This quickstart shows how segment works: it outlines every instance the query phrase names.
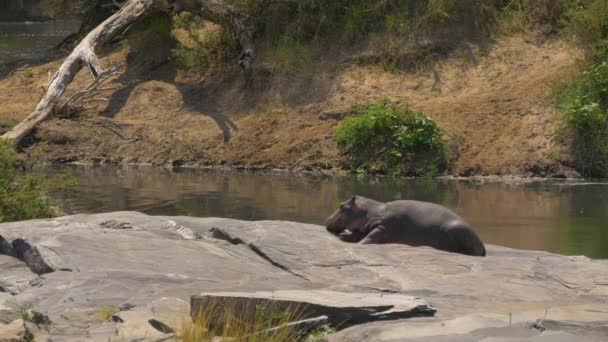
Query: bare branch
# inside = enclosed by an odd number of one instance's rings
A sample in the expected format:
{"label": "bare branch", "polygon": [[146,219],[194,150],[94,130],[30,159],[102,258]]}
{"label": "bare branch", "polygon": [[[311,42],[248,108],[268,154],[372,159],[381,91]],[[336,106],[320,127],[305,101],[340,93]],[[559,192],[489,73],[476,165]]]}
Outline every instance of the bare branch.
{"label": "bare branch", "polygon": [[95,48],[104,44],[122,32],[129,26],[143,17],[157,11],[159,6],[159,0],[129,0],[123,7],[88,34],[78,45],[66,59],[51,79],[47,91],[33,112],[24,120],[2,136],[2,138],[12,140],[15,145],[39,123],[46,119],[51,115],[58,100],[63,94],[78,72],[84,65],[88,68],[95,80],[103,74],[103,70],[99,61],[94,52]]}

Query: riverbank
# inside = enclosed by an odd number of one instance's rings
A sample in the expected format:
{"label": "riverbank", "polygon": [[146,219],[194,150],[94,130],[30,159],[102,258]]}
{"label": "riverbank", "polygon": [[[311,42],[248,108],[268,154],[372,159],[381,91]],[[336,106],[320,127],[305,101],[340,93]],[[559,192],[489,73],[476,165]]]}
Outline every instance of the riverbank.
{"label": "riverbank", "polygon": [[[319,226],[283,221],[263,221],[251,222],[217,218],[157,217],[130,212],[117,212],[97,215],[80,215],[52,219],[0,224],[2,239],[0,261],[1,276],[0,309],[1,317],[8,317],[18,307],[26,307],[46,318],[37,323],[26,321],[26,326],[37,337],[47,336],[62,340],[138,338],[153,338],[167,334],[152,326],[167,326],[179,333],[180,325],[176,325],[174,317],[184,311],[191,296],[215,291],[234,292],[297,290],[301,292],[322,290],[340,293],[360,293],[391,298],[391,294],[418,297],[438,310],[434,317],[402,319],[359,324],[328,337],[332,341],[360,341],[362,336],[375,341],[392,341],[398,338],[439,339],[510,336],[522,340],[557,337],[588,341],[606,339],[608,261],[488,246],[488,257],[473,257],[442,252],[425,247],[415,248],[396,245],[363,245],[342,243]],[[118,308],[111,315],[100,321],[98,313],[109,307]],[[24,257],[11,257],[10,249],[18,245]],[[150,325],[152,318],[164,324]]]}
{"label": "riverbank", "polygon": [[[371,103],[387,98],[425,112],[439,124],[448,147],[448,175],[461,176],[492,175],[511,175],[574,178],[567,140],[555,136],[560,120],[551,97],[551,82],[576,69],[580,51],[559,40],[539,38],[529,34],[499,39],[486,47],[469,44],[453,51],[430,69],[411,71],[385,70],[373,63],[354,62],[379,58],[382,37],[371,38],[366,46],[328,59],[326,63],[288,72],[277,72],[276,65],[262,60],[257,63],[252,78],[247,79],[233,68],[221,69],[202,78],[189,78],[179,74],[165,50],[144,59],[134,57],[126,49],[116,48],[106,53],[102,61],[105,66],[121,65],[126,72],[108,85],[114,90],[99,95],[109,100],[73,117],[54,118],[42,124],[29,143],[46,142],[43,157],[52,162],[118,163],[230,168],[245,170],[273,170],[320,171],[341,169],[344,158],[337,149],[333,134],[340,121],[349,114],[352,105]],[[48,78],[59,67],[57,61],[18,71],[0,81],[0,124],[6,128],[28,115],[39,100]],[[68,92],[85,87],[91,77],[82,70]]]}

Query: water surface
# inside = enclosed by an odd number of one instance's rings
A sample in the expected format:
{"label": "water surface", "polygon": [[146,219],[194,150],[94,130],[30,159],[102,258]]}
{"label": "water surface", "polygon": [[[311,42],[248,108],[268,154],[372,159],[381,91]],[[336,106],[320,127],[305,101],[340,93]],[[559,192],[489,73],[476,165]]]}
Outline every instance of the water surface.
{"label": "water surface", "polygon": [[60,20],[33,22],[4,22],[0,21],[0,65],[11,62],[35,60],[44,58],[47,52],[58,44],[66,37],[78,31],[81,19],[62,19]]}
{"label": "water surface", "polygon": [[570,255],[585,255],[596,258],[608,258],[608,183],[594,182],[538,182],[522,184],[486,183],[467,181],[421,180],[404,180],[385,178],[335,177],[330,178],[283,175],[258,175],[235,173],[222,173],[191,169],[172,170],[147,167],[78,166],[70,167],[81,183],[77,190],[54,194],[65,213],[92,213],[122,210],[134,210],[153,215],[176,215],[225,217],[248,220],[285,220],[321,224],[340,202],[355,193],[382,201],[409,199],[437,202],[452,209],[475,225],[484,242],[516,248],[543,250]]}

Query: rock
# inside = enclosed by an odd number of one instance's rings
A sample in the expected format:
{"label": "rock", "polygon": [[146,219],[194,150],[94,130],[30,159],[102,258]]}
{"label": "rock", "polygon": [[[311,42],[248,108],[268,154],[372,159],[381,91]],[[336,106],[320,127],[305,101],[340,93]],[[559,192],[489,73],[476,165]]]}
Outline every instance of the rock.
{"label": "rock", "polygon": [[19,319],[19,314],[17,311],[4,309],[0,309],[0,324],[8,324],[18,319]]}
{"label": "rock", "polygon": [[[155,217],[133,212],[118,212],[96,215],[77,215],[52,219],[0,224],[0,245],[0,310],[15,310],[13,303],[28,307],[47,316],[51,322],[48,337],[55,341],[120,341],[119,333],[128,333],[134,338],[164,338],[167,334],[150,324],[150,320],[158,321],[179,333],[179,324],[173,322],[189,315],[188,303],[192,294],[225,292],[252,293],[278,290],[311,295],[323,291],[332,291],[336,297],[362,293],[389,296],[419,297],[438,310],[436,316],[381,321],[355,325],[336,333],[334,337],[349,341],[371,340],[376,341],[401,341],[406,336],[411,339],[445,341],[490,338],[506,338],[539,341],[550,336],[574,336],[579,340],[601,338],[608,340],[603,324],[608,321],[608,260],[594,260],[581,256],[562,256],[544,252],[517,250],[487,245],[487,258],[478,258],[438,251],[427,247],[414,248],[403,245],[363,245],[342,243],[321,226],[281,221],[250,222],[219,218]],[[37,267],[28,267],[27,258],[16,258],[14,243],[22,247],[26,244],[38,251],[38,258],[53,272],[37,274]],[[106,307],[117,307],[119,319],[100,322],[96,315]],[[162,309],[166,303],[181,303],[187,313]],[[538,319],[543,319],[544,332],[530,328]]]}
{"label": "rock", "polygon": [[369,293],[350,293],[322,290],[281,290],[277,291],[255,292],[248,293],[231,292],[205,293],[191,298],[190,312],[193,318],[207,307],[218,307],[242,315],[245,320],[255,322],[257,312],[261,307],[265,313],[280,314],[287,311],[296,311],[299,320],[325,316],[328,322],[334,326],[344,327],[373,321],[414,317],[433,316],[437,311],[422,299],[410,296],[397,294]]}
{"label": "rock", "polygon": [[7,324],[0,323],[0,342],[24,342],[29,340],[29,334],[25,328],[24,321],[20,319],[19,319]]}
{"label": "rock", "polygon": [[381,341],[436,342],[510,341],[549,342],[568,342],[572,341],[593,342],[606,341],[606,322],[598,322],[576,323],[578,329],[573,328],[570,322],[556,321],[546,321],[552,326],[544,331],[535,330],[527,323],[504,324],[489,317],[475,316],[467,316],[459,319],[411,322],[407,324],[396,324],[389,322],[376,323],[347,329],[329,337],[329,342],[360,341],[367,340],[366,336],[373,336]]}
{"label": "rock", "polygon": [[140,308],[136,307],[126,311],[122,311],[115,315],[119,319],[117,322],[122,324],[116,324],[117,335],[127,339],[134,339],[144,336],[152,338],[161,338],[180,330],[184,320],[189,320],[189,303],[183,300],[176,298],[163,298],[152,301],[145,306]]}
{"label": "rock", "polygon": [[37,275],[31,271],[29,267],[23,262],[13,257],[0,254],[0,268],[1,272],[0,279],[0,294],[5,293],[11,295],[15,295],[21,292],[21,291],[30,287],[30,282],[37,278]]}

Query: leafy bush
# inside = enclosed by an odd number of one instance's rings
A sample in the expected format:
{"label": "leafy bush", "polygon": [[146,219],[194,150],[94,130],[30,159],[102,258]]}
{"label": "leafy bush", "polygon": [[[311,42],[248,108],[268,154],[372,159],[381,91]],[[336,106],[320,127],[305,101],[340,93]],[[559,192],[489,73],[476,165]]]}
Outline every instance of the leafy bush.
{"label": "leafy bush", "polygon": [[58,212],[54,202],[47,196],[49,191],[74,186],[75,182],[73,176],[64,172],[52,177],[47,177],[35,161],[39,152],[35,152],[33,158],[28,162],[21,164],[25,172],[19,172],[17,165],[17,155],[13,150],[10,142],[0,139],[0,222],[13,221],[56,216]]}
{"label": "leafy bush", "polygon": [[574,133],[574,153],[580,168],[585,176],[603,177],[608,176],[608,62],[604,61],[592,64],[583,71],[581,78],[562,93],[560,99],[560,109],[564,116],[567,129]]}
{"label": "leafy bush", "polygon": [[603,0],[578,1],[574,6],[570,1],[566,1],[566,10],[561,22],[564,32],[573,36],[589,51],[589,57],[580,75],[564,81],[564,85],[559,89],[557,94],[558,106],[564,117],[565,130],[573,135],[574,139],[573,150],[577,168],[581,170],[584,176],[601,177],[608,177],[608,25],[608,1]]}
{"label": "leafy bush", "polygon": [[563,30],[585,45],[593,47],[602,41],[607,38],[608,30],[608,1],[604,0],[581,0],[577,1],[571,0],[563,0],[564,14],[561,19],[561,23]]}
{"label": "leafy bush", "polygon": [[357,115],[343,121],[336,131],[335,136],[339,148],[348,153],[352,160],[352,168],[366,172],[376,172],[409,175],[420,175],[438,172],[445,166],[444,147],[441,137],[441,131],[434,121],[422,113],[413,111],[409,107],[396,105],[386,100],[379,103],[367,106],[360,106],[353,109]]}

